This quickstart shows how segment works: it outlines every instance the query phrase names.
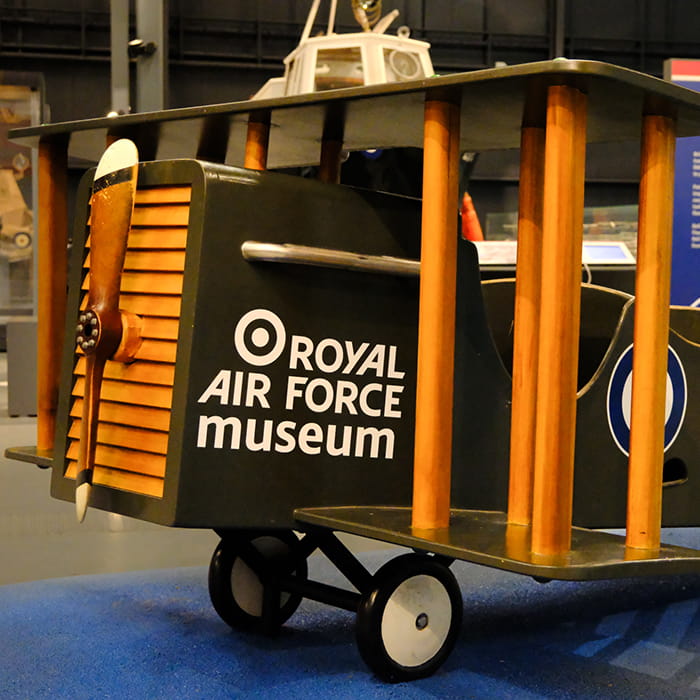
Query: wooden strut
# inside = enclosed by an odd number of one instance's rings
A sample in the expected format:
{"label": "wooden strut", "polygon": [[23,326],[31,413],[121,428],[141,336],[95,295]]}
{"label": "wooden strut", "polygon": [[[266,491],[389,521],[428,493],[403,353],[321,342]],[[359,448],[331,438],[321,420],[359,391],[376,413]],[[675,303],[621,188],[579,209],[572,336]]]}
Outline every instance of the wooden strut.
{"label": "wooden strut", "polygon": [[665,418],[665,395],[668,349],[675,151],[675,120],[668,116],[647,113],[643,120],[639,209],[631,412],[627,522],[627,545],[634,548],[657,549],[660,544]]}
{"label": "wooden strut", "polygon": [[60,367],[63,342],[66,307],[67,263],[67,160],[68,138],[57,141],[40,140],[38,152],[38,209],[40,213],[38,224],[38,304],[37,389],[37,447],[40,451],[53,449],[59,388]]}
{"label": "wooden strut", "polygon": [[322,143],[320,161],[318,175],[318,179],[322,182],[333,184],[339,184],[340,180],[341,161],[342,155],[343,142],[339,140],[329,139],[324,139]]}
{"label": "wooden strut", "polygon": [[580,301],[586,130],[586,96],[573,86],[550,86],[548,93],[545,147],[545,170],[543,196],[542,274],[537,382],[536,435],[533,490],[532,549],[535,554],[558,555],[570,550],[572,512]]}
{"label": "wooden strut", "polygon": [[518,231],[514,320],[514,331],[510,449],[510,467],[508,509],[508,523],[530,525],[532,516],[532,490],[534,471],[535,433],[535,420],[537,400],[537,365],[540,315],[543,194],[545,131],[543,126],[523,126],[521,136]]}
{"label": "wooden strut", "polygon": [[244,162],[243,167],[256,170],[266,170],[268,157],[270,128],[270,112],[266,110],[264,111],[252,112],[249,117],[245,149]]}
{"label": "wooden strut", "polygon": [[195,157],[199,160],[205,160],[210,162],[221,163],[225,163],[231,127],[229,116],[221,114],[212,114],[203,119],[202,126],[199,135],[198,143]]}
{"label": "wooden strut", "polygon": [[448,527],[450,514],[453,388],[457,238],[458,184],[460,109],[458,104],[428,97],[425,106],[421,265],[414,468],[412,527],[416,530],[430,530]]}
{"label": "wooden strut", "polygon": [[329,105],[325,117],[321,145],[320,160],[318,172],[318,179],[322,182],[333,184],[340,183],[344,138],[344,126],[345,120],[344,107],[340,105]]}

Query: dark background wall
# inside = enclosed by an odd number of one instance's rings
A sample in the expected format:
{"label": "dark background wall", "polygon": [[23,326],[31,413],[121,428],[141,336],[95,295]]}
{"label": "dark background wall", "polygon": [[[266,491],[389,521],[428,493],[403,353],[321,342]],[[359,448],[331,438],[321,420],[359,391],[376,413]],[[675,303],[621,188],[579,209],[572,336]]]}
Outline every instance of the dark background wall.
{"label": "dark background wall", "polygon": [[[674,57],[700,58],[700,5],[697,0],[384,0],[384,12],[396,8],[402,13],[392,29],[402,24],[410,26],[414,37],[430,40],[436,72],[445,73],[489,67],[500,61],[514,63],[547,59],[562,54],[570,58],[603,60],[662,77],[664,59]],[[295,47],[312,0],[169,0],[169,107],[177,107],[246,99],[270,77],[281,74],[282,58]],[[0,0],[0,66],[3,70],[34,71],[44,74],[51,122],[106,115],[110,108],[110,63],[109,0]],[[615,158],[600,159],[594,151],[589,156],[587,204],[635,203],[638,153],[631,147],[622,147]],[[514,210],[517,202],[517,158],[510,154],[482,156],[475,168],[471,188],[478,208],[484,211]],[[355,27],[348,0],[339,0],[338,31]],[[131,36],[135,36],[133,2]]]}

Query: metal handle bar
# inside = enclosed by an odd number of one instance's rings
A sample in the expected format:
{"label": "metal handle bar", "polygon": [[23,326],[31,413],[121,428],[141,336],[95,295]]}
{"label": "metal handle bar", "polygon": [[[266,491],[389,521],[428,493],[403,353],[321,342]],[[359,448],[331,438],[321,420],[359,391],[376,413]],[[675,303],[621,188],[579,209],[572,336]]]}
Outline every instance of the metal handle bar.
{"label": "metal handle bar", "polygon": [[420,273],[420,261],[389,256],[368,255],[340,250],[292,244],[279,244],[250,241],[244,241],[240,247],[244,259],[259,262],[278,262],[350,270],[410,277],[418,277]]}

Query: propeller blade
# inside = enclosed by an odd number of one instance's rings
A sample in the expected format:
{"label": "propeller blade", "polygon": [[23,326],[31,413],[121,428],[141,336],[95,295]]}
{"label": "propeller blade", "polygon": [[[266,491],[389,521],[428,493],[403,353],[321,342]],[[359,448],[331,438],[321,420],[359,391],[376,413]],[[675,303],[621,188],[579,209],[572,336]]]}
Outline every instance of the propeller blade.
{"label": "propeller blade", "polygon": [[79,522],[83,522],[89,502],[91,493],[92,477],[96,446],[99,411],[100,390],[105,362],[98,362],[95,354],[89,354],[86,360],[86,375],[78,458],[78,470],[76,478],[76,512]]}
{"label": "propeller blade", "polygon": [[90,499],[96,446],[100,391],[105,364],[118,348],[122,335],[122,323],[119,304],[121,278],[134,203],[138,165],[138,152],[134,143],[126,138],[113,143],[104,153],[98,164],[94,179],[91,207],[90,279],[86,309],[80,313],[76,333],[76,344],[86,355],[86,374],[76,486],[76,514],[81,523],[84,519]]}

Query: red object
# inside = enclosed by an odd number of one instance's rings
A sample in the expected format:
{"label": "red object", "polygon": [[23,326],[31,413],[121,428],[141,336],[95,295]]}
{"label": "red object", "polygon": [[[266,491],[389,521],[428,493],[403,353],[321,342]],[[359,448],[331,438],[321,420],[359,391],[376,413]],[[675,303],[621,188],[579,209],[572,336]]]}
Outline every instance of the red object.
{"label": "red object", "polygon": [[672,81],[685,81],[683,80],[693,81],[700,80],[700,60],[694,59],[668,59],[668,72]]}
{"label": "red object", "polygon": [[461,219],[461,227],[462,237],[467,240],[474,241],[483,241],[484,237],[477,213],[476,213],[471,196],[466,191],[463,195],[460,211]]}

